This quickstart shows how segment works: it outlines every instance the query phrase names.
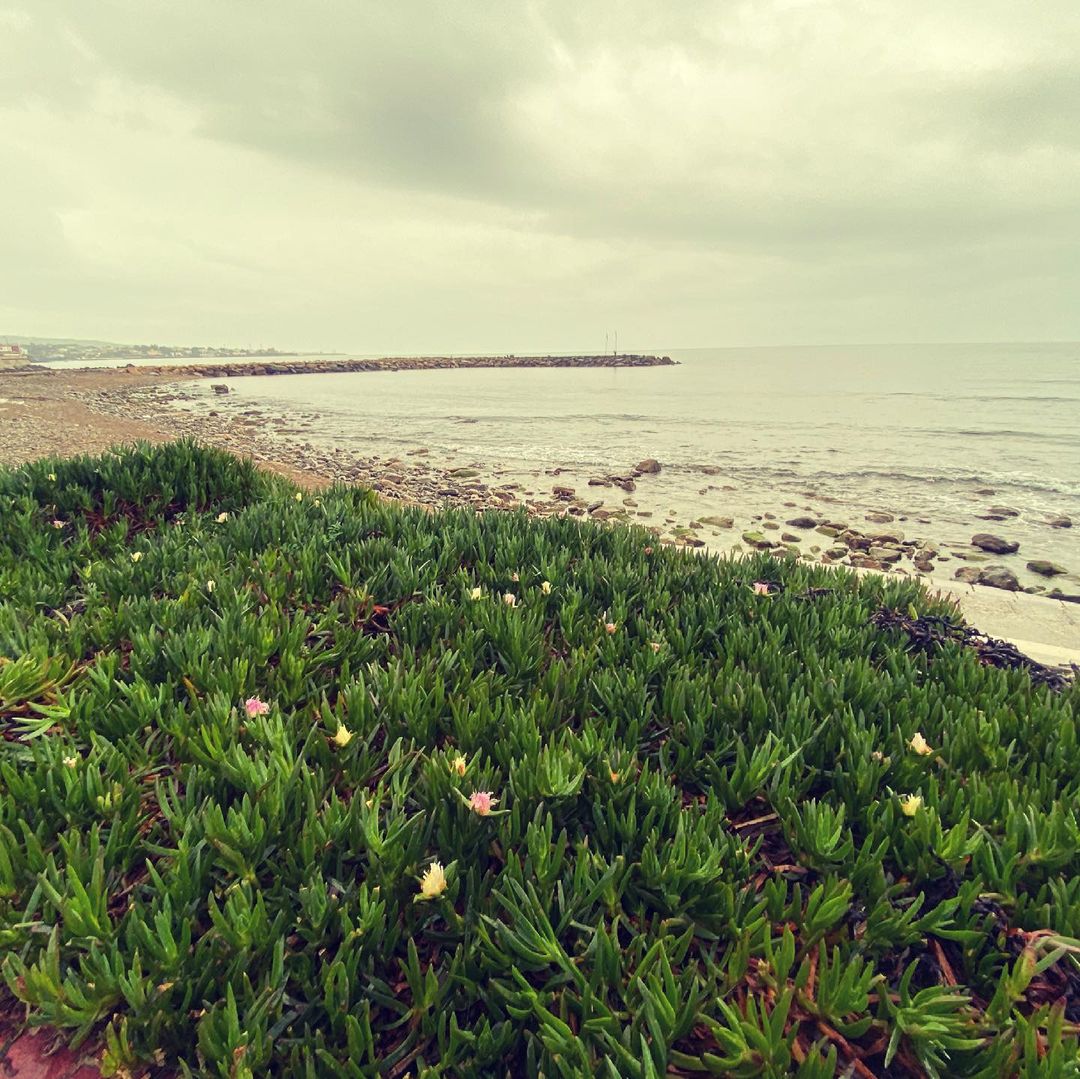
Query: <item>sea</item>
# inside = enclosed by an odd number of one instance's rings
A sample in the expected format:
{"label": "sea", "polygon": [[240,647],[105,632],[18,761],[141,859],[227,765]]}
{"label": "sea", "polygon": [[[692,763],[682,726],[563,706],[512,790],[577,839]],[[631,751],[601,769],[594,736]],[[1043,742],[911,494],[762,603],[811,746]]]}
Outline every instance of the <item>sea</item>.
{"label": "sea", "polygon": [[[625,470],[644,458],[657,458],[664,468],[647,498],[661,513],[678,518],[733,513],[746,528],[755,513],[813,512],[856,522],[868,511],[888,512],[912,522],[908,532],[966,544],[973,531],[991,531],[1021,542],[1021,555],[1059,561],[1080,571],[1080,343],[987,344],[649,349],[678,361],[678,366],[645,368],[475,369],[231,378],[230,408],[257,407],[265,413],[318,418],[304,436],[315,443],[392,456],[425,446],[436,460],[532,478],[537,490],[551,491],[550,471],[561,469],[579,481]],[[978,520],[994,505],[1017,513],[1002,523]],[[1048,529],[1047,518],[1064,515],[1077,522],[1073,529]]]}

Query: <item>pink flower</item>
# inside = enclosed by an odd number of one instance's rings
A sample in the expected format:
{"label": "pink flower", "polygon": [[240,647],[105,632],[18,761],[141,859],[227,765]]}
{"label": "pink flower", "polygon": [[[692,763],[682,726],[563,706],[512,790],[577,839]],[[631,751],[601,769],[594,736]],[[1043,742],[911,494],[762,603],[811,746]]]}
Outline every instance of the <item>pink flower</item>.
{"label": "pink flower", "polygon": [[651,555],[653,552],[653,546],[646,546],[644,549],[644,553],[647,555]]}
{"label": "pink flower", "polygon": [[492,792],[486,791],[477,791],[472,793],[469,799],[469,808],[479,816],[486,816],[490,814],[493,807],[498,804],[499,799],[493,797]]}
{"label": "pink flower", "polygon": [[605,629],[608,634],[611,635],[615,634],[617,630],[617,624],[613,622],[606,622],[605,625]]}
{"label": "pink flower", "polygon": [[760,581],[753,582],[753,590],[755,595],[764,596],[768,596],[770,593],[770,587],[768,583]]}
{"label": "pink flower", "polygon": [[248,716],[253,717],[264,715],[270,711],[270,706],[257,697],[247,698],[245,705],[245,709]]}

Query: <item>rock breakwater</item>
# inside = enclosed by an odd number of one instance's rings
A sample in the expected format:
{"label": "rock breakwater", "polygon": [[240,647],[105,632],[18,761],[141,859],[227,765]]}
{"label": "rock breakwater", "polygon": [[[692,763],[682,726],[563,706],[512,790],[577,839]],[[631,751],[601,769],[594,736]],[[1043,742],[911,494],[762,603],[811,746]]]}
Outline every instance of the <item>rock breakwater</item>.
{"label": "rock breakwater", "polygon": [[299,360],[245,361],[180,365],[127,365],[123,367],[95,370],[171,376],[181,378],[212,378],[301,374],[491,368],[608,368],[666,366],[678,364],[668,356],[638,354],[598,355],[584,355],[436,357],[392,357],[376,359],[337,358]]}

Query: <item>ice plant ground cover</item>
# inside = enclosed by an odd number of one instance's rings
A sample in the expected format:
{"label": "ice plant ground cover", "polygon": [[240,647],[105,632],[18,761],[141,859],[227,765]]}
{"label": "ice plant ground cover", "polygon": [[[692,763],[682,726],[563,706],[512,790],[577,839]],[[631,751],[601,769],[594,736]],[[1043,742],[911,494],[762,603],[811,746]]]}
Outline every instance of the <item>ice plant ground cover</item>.
{"label": "ice plant ground cover", "polygon": [[146,1061],[170,1074],[320,1076],[978,1075],[1075,1075],[1080,998],[1079,689],[1035,684],[1024,671],[985,667],[974,650],[948,640],[924,652],[875,616],[948,614],[910,582],[868,579],[764,556],[729,562],[652,547],[646,532],[510,514],[429,513],[387,506],[354,489],[312,497],[219,452],[182,444],[91,459],[45,461],[0,476],[0,1009],[11,1024],[48,1024],[102,1048],[106,1072],[135,1074]]}

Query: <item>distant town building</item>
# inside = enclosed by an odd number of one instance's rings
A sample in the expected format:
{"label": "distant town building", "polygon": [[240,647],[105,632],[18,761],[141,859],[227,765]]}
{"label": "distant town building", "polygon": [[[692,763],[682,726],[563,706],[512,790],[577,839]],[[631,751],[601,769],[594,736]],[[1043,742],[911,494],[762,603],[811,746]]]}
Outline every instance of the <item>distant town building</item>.
{"label": "distant town building", "polygon": [[29,357],[25,351],[19,345],[13,344],[0,344],[0,368],[20,367],[29,363]]}

